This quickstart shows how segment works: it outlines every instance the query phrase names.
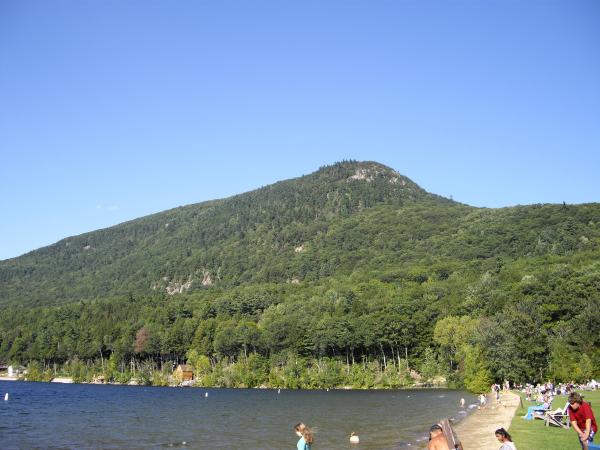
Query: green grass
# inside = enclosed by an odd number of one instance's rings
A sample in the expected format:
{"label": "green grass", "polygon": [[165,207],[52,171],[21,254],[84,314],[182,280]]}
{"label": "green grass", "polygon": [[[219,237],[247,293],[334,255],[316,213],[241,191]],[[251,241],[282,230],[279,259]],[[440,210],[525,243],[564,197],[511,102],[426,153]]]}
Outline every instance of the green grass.
{"label": "green grass", "polygon": [[[512,421],[509,430],[512,437],[518,450],[576,450],[581,449],[576,433],[572,428],[568,430],[556,427],[546,427],[543,420],[537,420],[529,421],[522,418],[526,413],[528,407],[535,404],[532,402],[527,402],[523,394],[519,393],[521,395],[523,407],[518,408]],[[596,418],[600,412],[600,391],[591,392],[589,391],[582,392],[586,401],[591,402]],[[553,403],[553,409],[563,406],[566,402],[566,397],[561,396],[557,396]]]}

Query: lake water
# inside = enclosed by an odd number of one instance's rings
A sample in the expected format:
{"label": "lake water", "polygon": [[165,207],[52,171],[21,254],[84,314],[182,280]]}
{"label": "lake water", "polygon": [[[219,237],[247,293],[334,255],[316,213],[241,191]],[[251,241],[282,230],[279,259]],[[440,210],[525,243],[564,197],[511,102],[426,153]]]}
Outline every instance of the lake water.
{"label": "lake water", "polygon": [[[429,425],[444,417],[462,418],[467,413],[458,406],[461,396],[470,404],[475,402],[475,397],[465,392],[453,390],[308,391],[282,390],[279,395],[276,390],[171,388],[19,382],[0,382],[0,448],[5,449],[166,449],[170,448],[246,450],[251,449],[294,450],[297,439],[291,428],[301,420],[315,430],[314,450],[337,449],[415,449],[426,440]],[[358,446],[349,444],[349,435],[353,430],[358,434],[361,442]],[[4,393],[9,393],[9,401],[4,401]]]}

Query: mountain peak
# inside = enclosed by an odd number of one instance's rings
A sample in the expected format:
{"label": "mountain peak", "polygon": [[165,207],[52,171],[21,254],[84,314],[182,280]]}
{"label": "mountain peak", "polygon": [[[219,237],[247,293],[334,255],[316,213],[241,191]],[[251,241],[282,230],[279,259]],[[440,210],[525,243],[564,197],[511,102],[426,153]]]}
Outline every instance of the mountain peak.
{"label": "mountain peak", "polygon": [[[15,259],[0,262],[0,300],[35,298],[39,302],[93,298],[104,294],[123,295],[129,293],[166,292],[170,294],[213,284],[232,285],[248,282],[304,279],[308,276],[302,258],[306,250],[318,246],[328,230],[340,227],[353,217],[376,207],[400,208],[405,205],[437,198],[391,168],[373,161],[342,161],[321,168],[311,174],[279,182],[227,198],[175,208],[104,229],[69,238]],[[86,279],[85,283],[72,284],[71,279]],[[270,261],[267,270],[262,261]]]}
{"label": "mountain peak", "polygon": [[356,171],[361,170],[367,170],[382,173],[393,173],[397,174],[397,172],[391,168],[383,164],[373,161],[342,160],[329,165],[322,166],[314,173],[321,174],[327,174]]}
{"label": "mountain peak", "polygon": [[363,181],[369,183],[377,180],[408,187],[414,188],[419,191],[423,191],[418,185],[395,170],[383,164],[373,161],[344,160],[333,164],[320,167],[313,175],[320,179],[327,179],[330,181]]}

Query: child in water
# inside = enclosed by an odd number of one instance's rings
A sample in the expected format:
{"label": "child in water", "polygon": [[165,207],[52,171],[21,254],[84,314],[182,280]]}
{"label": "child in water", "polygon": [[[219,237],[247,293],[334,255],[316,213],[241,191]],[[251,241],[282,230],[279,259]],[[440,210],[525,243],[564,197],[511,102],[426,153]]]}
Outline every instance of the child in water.
{"label": "child in water", "polygon": [[297,435],[300,438],[297,444],[297,450],[311,450],[311,445],[314,441],[312,432],[308,426],[301,422],[295,425],[294,429]]}

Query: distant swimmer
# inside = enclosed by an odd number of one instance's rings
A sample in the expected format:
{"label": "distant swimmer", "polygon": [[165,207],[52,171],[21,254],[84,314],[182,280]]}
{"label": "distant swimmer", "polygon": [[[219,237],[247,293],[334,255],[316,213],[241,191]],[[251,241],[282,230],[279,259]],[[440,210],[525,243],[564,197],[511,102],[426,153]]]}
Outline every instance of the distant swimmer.
{"label": "distant swimmer", "polygon": [[279,388],[277,392],[279,395],[281,393],[281,389]]}
{"label": "distant swimmer", "polygon": [[350,442],[356,444],[360,443],[359,436],[354,433],[356,432],[352,432],[350,436]]}
{"label": "distant swimmer", "polygon": [[207,393],[206,391],[204,396],[207,397],[208,397],[208,391]]}
{"label": "distant swimmer", "polygon": [[463,409],[465,407],[465,403],[466,403],[464,398],[461,398],[460,401],[460,405]]}
{"label": "distant swimmer", "polygon": [[7,393],[5,393],[4,400],[7,401],[9,400],[9,394]]}

